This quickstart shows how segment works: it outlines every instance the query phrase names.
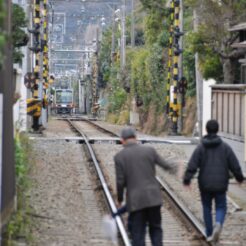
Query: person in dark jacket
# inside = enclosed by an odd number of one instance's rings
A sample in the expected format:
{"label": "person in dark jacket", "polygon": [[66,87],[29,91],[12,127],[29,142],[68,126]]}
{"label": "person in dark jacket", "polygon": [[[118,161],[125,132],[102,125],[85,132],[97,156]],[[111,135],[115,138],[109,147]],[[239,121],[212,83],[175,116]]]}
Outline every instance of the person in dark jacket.
{"label": "person in dark jacket", "polygon": [[121,137],[124,148],[115,156],[116,179],[117,191],[117,199],[120,206],[124,199],[124,192],[126,188],[126,201],[127,211],[129,212],[130,232],[132,240],[132,246],[145,246],[145,238],[146,226],[148,223],[151,241],[153,246],[162,246],[161,210],[162,200],[161,190],[155,176],[156,172],[155,167],[156,164],[163,168],[172,172],[176,171],[175,166],[162,159],[157,153],[155,149],[151,147],[141,145],[137,143],[135,131],[131,128],[127,128],[122,131]]}
{"label": "person in dark jacket", "polygon": [[[190,159],[183,180],[184,185],[189,186],[193,177],[199,168],[198,181],[203,209],[203,215],[206,228],[207,241],[212,241],[217,242],[225,219],[227,209],[226,198],[226,193],[228,188],[229,178],[229,172],[231,171],[239,183],[243,182],[244,178],[239,162],[230,146],[221,139],[217,134],[219,127],[217,120],[209,120],[206,125],[207,135],[203,137],[202,141],[195,150]],[[212,201],[215,200],[216,210],[216,223],[213,229],[212,208]]]}

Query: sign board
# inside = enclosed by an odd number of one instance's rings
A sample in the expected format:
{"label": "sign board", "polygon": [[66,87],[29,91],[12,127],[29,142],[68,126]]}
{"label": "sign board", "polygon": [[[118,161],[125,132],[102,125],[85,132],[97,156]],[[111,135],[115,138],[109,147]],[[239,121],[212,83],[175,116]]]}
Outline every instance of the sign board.
{"label": "sign board", "polygon": [[31,89],[34,87],[35,83],[35,75],[33,73],[29,72],[24,76],[24,83],[26,87],[26,88]]}

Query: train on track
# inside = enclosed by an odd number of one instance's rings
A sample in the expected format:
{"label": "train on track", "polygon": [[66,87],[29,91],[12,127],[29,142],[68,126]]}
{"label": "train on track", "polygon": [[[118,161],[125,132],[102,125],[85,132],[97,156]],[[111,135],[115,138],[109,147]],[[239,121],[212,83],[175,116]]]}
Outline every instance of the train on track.
{"label": "train on track", "polygon": [[74,108],[74,104],[73,89],[56,89],[55,92],[53,108],[56,114],[72,114]]}

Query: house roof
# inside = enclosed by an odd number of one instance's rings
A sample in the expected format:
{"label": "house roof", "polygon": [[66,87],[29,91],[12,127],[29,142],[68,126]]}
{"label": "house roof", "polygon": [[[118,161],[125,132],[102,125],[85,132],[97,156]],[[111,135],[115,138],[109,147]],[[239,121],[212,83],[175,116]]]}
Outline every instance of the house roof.
{"label": "house roof", "polygon": [[246,22],[243,23],[240,23],[236,25],[231,27],[230,29],[229,27],[229,31],[233,32],[231,31],[237,31],[246,30]]}

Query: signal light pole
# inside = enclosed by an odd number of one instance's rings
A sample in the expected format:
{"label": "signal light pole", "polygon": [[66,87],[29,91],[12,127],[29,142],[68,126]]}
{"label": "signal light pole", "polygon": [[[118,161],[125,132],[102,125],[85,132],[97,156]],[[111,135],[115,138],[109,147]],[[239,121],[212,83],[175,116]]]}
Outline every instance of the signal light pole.
{"label": "signal light pole", "polygon": [[[35,84],[33,90],[33,98],[37,100],[37,104],[42,103],[38,101],[39,97],[39,91],[38,93],[39,88],[40,72],[40,54],[41,50],[40,41],[40,27],[41,23],[40,12],[40,0],[35,0],[34,5],[34,26],[36,31],[34,34],[34,45],[31,49],[35,54],[35,65],[34,70],[35,80]],[[36,112],[33,113],[33,125],[32,127],[34,131],[38,131],[39,129],[39,118],[41,114],[41,105],[37,106]]]}

